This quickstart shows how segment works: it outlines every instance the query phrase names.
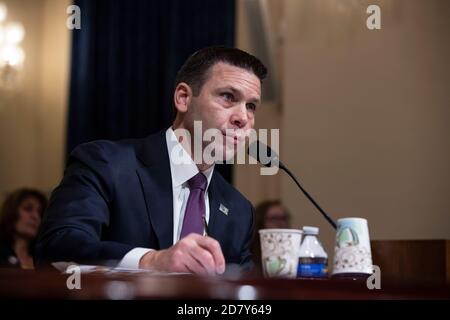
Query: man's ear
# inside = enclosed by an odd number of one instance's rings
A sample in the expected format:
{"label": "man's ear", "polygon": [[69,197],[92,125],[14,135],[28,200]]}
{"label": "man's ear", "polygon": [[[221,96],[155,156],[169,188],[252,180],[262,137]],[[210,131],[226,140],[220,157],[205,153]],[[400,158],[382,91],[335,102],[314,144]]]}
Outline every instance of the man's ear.
{"label": "man's ear", "polygon": [[183,82],[181,82],[176,86],[174,94],[174,105],[178,112],[183,113],[187,112],[188,108],[188,106],[192,97],[192,91],[189,85]]}

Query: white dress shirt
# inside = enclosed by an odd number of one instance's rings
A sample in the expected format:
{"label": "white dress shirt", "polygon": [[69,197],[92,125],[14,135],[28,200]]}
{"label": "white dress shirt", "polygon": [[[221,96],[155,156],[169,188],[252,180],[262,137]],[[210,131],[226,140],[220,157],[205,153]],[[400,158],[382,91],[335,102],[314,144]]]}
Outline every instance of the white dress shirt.
{"label": "white dress shirt", "polygon": [[[173,197],[173,245],[179,240],[180,236],[187,203],[190,192],[187,181],[196,175],[199,171],[196,164],[178,141],[176,136],[171,127],[166,132],[167,151],[169,155]],[[120,262],[117,267],[122,268],[130,268],[135,269],[139,268],[139,262],[143,255],[154,249],[150,248],[138,248],[131,249]],[[205,217],[207,222],[209,222],[209,206],[208,189],[214,169],[214,165],[202,172],[207,177],[207,187],[205,191]]]}

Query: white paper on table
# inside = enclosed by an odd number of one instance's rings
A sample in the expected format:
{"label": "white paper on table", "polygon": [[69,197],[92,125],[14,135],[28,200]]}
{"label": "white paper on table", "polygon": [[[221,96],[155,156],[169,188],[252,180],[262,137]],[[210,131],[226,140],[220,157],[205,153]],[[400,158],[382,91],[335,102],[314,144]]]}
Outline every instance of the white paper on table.
{"label": "white paper on table", "polygon": [[154,275],[185,275],[190,273],[171,272],[167,272],[157,271],[145,269],[123,268],[119,268],[109,267],[98,265],[84,265],[78,264],[74,262],[55,262],[51,264],[59,271],[64,274],[71,274],[71,268],[76,267],[80,268],[80,273],[84,274],[97,272],[109,274],[120,273],[127,273],[131,274],[144,273]]}

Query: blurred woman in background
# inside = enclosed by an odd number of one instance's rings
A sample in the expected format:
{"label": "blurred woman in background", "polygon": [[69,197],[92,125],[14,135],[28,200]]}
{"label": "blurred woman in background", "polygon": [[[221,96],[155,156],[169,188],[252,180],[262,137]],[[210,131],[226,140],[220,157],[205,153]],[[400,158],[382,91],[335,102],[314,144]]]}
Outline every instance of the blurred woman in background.
{"label": "blurred woman in background", "polygon": [[290,228],[290,214],[286,208],[282,204],[280,200],[268,200],[261,203],[256,207],[255,212],[256,218],[255,227],[255,231],[252,244],[252,254],[254,263],[256,267],[261,268],[261,253],[259,233],[258,231],[261,229],[274,228]]}
{"label": "blurred woman in background", "polygon": [[33,255],[34,243],[36,238],[41,221],[43,213],[47,205],[47,198],[40,192],[33,189],[20,189],[10,194],[6,199],[2,207],[0,215],[0,267],[14,267],[26,269],[34,269]]}

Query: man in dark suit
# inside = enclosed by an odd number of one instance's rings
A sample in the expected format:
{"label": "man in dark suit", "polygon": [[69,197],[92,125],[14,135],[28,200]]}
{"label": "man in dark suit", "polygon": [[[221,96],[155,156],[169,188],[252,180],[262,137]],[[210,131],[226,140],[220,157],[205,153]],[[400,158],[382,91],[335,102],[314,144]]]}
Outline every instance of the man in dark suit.
{"label": "man in dark suit", "polygon": [[[79,263],[107,264],[111,261],[120,267],[206,274],[224,273],[226,263],[238,264],[246,268],[251,266],[250,244],[254,225],[254,211],[251,203],[223,178],[214,168],[214,164],[197,158],[191,147],[199,137],[196,131],[194,122],[200,121],[202,127],[200,136],[209,129],[214,129],[223,135],[224,142],[216,145],[227,159],[231,157],[242,140],[239,133],[253,128],[256,107],[260,104],[261,82],[266,74],[266,68],[256,57],[235,48],[211,47],[198,51],[187,60],[178,73],[174,93],[174,103],[177,113],[174,123],[169,129],[142,139],[126,140],[117,142],[96,141],[80,145],[72,152],[62,181],[52,194],[49,206],[45,214],[36,249],[36,259],[40,262],[73,261]],[[205,150],[207,144],[201,140],[200,151]]]}

